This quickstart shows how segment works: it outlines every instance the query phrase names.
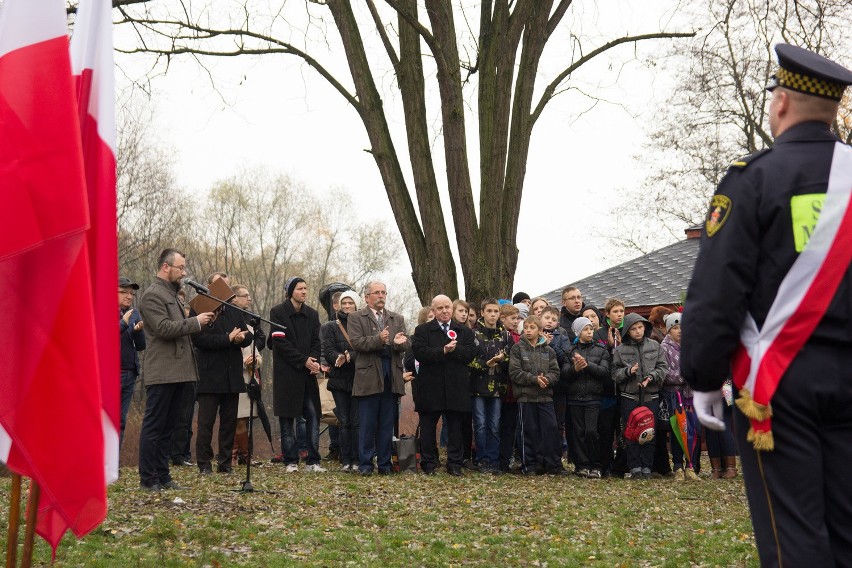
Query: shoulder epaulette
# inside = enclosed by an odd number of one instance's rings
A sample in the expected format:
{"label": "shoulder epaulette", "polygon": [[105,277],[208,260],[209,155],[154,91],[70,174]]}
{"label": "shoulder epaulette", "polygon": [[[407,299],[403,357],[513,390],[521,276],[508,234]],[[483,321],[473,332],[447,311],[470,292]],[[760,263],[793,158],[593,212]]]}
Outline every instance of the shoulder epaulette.
{"label": "shoulder epaulette", "polygon": [[771,147],[759,151],[752,154],[741,157],[732,162],[729,167],[734,168],[738,168],[743,169],[760,157],[771,151]]}

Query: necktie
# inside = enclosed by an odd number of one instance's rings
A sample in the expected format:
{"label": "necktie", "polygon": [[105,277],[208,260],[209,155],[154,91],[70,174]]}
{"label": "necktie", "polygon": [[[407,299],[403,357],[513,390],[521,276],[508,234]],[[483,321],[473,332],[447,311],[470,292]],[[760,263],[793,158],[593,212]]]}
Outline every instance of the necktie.
{"label": "necktie", "polygon": [[445,334],[448,333],[449,325],[448,323],[442,323],[441,326]]}
{"label": "necktie", "polygon": [[384,320],[383,315],[381,311],[377,312],[376,311],[376,316],[378,327],[380,332],[384,329],[385,325],[384,324]]}

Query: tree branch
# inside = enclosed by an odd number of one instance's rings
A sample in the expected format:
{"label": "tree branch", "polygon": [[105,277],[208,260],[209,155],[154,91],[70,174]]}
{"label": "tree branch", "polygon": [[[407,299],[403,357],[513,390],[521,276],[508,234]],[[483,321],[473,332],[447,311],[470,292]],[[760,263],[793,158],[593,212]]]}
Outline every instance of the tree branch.
{"label": "tree branch", "polygon": [[367,5],[383,44],[386,50],[395,72],[398,74],[399,70],[399,58],[396,53],[383,25],[377,9],[373,0],[367,0]]}
{"label": "tree branch", "polygon": [[627,36],[613,40],[595,49],[574,62],[567,68],[560,73],[546,88],[532,114],[533,123],[537,121],[547,103],[551,100],[560,83],[567,77],[577,69],[597,56],[609,50],[622,44],[652,39],[695,37],[695,32],[689,33],[669,32],[659,32],[655,33],[645,34],[634,36]]}
{"label": "tree branch", "polygon": [[561,0],[559,4],[550,18],[547,25],[547,37],[549,38],[555,30],[567,11],[567,10],[573,2],[573,0]]}
{"label": "tree branch", "polygon": [[384,0],[391,7],[411,25],[425,41],[436,58],[439,56],[440,50],[432,34],[421,22],[396,0]]}
{"label": "tree branch", "polygon": [[159,25],[172,26],[204,35],[169,36],[173,41],[180,39],[195,40],[208,39],[220,36],[230,36],[242,39],[246,37],[269,43],[271,47],[254,48],[238,47],[232,51],[206,50],[185,46],[174,45],[168,49],[160,49],[144,46],[140,48],[126,50],[115,48],[122,53],[148,53],[168,56],[186,54],[231,57],[241,55],[261,55],[279,53],[297,56],[303,60],[318,73],[350,103],[357,111],[361,111],[361,104],[355,96],[351,93],[318,61],[307,53],[289,43],[281,41],[269,36],[243,29],[232,29],[216,30],[203,27],[193,23],[168,20],[127,18],[124,22],[145,27],[157,33],[153,26]]}
{"label": "tree branch", "polygon": [[[115,8],[124,6],[129,5],[143,3],[150,1],[148,0],[112,0],[112,7]],[[79,4],[77,5],[70,5],[66,6],[66,14],[77,14]]]}

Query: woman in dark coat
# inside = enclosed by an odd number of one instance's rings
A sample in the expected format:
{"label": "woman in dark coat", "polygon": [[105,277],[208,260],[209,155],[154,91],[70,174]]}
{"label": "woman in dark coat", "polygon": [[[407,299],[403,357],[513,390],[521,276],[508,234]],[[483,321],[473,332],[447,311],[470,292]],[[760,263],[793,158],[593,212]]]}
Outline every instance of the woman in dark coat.
{"label": "woman in dark coat", "polygon": [[321,329],[321,339],[323,356],[329,367],[328,389],[333,395],[335,403],[335,414],[339,422],[340,442],[340,462],[344,472],[357,471],[359,461],[358,448],[359,421],[358,414],[358,400],[352,396],[353,385],[357,352],[352,348],[346,332],[348,315],[357,309],[357,295],[351,291],[344,291],[339,298],[340,309],[337,313],[337,320],[326,322]]}

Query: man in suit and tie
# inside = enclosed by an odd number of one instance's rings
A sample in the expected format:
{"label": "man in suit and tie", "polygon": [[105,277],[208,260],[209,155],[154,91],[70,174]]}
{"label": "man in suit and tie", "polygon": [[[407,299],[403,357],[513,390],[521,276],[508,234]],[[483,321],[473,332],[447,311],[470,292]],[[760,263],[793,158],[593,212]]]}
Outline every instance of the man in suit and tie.
{"label": "man in suit and tie", "polygon": [[412,342],[412,351],[420,366],[414,385],[415,410],[420,414],[421,446],[421,468],[426,475],[433,474],[438,464],[436,430],[441,414],[445,413],[448,431],[447,472],[454,476],[462,476],[463,448],[462,421],[470,410],[470,373],[468,365],[476,355],[473,331],[465,325],[459,324],[452,319],[452,301],[445,294],[434,297],[431,306],[436,319],[416,327]]}
{"label": "man in suit and tie", "polygon": [[352,348],[358,353],[352,395],[358,398],[359,425],[359,474],[371,476],[373,469],[373,455],[377,455],[377,466],[380,474],[388,474],[392,472],[391,455],[391,445],[396,417],[396,408],[398,397],[404,395],[403,366],[402,355],[409,347],[409,340],[405,333],[404,316],[385,309],[387,290],[384,282],[369,282],[365,288],[365,299],[367,307],[349,315],[347,328]]}

